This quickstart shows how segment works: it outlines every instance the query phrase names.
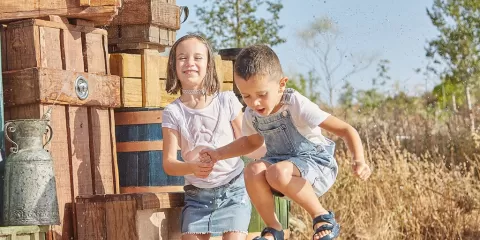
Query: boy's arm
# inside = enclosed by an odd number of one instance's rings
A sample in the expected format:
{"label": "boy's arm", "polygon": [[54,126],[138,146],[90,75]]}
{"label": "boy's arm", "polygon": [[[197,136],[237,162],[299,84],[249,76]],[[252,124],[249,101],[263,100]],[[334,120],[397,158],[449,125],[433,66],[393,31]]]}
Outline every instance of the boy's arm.
{"label": "boy's arm", "polygon": [[319,127],[340,137],[344,140],[352,154],[354,163],[361,163],[365,162],[364,155],[364,151],[360,137],[356,129],[349,124],[335,117],[330,115],[319,125]]}
{"label": "boy's arm", "polygon": [[[231,122],[232,127],[234,132],[235,138],[236,139],[243,137],[242,130],[243,113],[240,111],[236,118]],[[263,157],[266,153],[266,148],[264,144],[263,143],[260,147],[250,153],[243,155],[250,158],[257,159]]]}
{"label": "boy's arm", "polygon": [[229,144],[215,150],[211,150],[213,149],[201,151],[207,153],[216,160],[222,160],[249,154],[261,147],[263,145],[264,139],[260,134],[252,134],[254,135],[245,136],[241,137]]}

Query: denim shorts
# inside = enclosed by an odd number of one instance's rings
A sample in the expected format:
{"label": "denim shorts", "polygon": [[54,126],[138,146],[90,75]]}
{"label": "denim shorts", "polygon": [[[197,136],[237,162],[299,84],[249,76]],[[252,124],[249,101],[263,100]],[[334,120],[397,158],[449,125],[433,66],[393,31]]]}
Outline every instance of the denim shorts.
{"label": "denim shorts", "polygon": [[[298,168],[302,178],[306,180],[311,184],[315,194],[319,197],[323,195],[331,188],[335,181],[338,173],[338,165],[335,158],[326,150],[321,146],[318,147],[322,150],[317,151],[310,154],[306,154],[299,156],[292,156],[288,159],[270,158],[262,158],[261,160],[271,164],[275,164],[282,161],[290,161]],[[283,197],[284,195],[272,189],[275,196]]]}
{"label": "denim shorts", "polygon": [[181,222],[181,230],[182,234],[205,234],[209,233],[213,235],[220,235],[226,232],[237,232],[248,233],[248,229],[250,221],[252,206],[245,187],[243,172],[228,183],[219,187],[211,188],[199,188],[192,185],[188,185],[184,186],[185,196],[185,205],[182,211]]}

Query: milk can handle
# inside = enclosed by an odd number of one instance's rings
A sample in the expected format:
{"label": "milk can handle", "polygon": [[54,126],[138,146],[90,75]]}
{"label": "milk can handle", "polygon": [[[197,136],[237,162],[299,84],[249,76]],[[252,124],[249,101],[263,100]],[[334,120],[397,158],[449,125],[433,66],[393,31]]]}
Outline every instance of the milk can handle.
{"label": "milk can handle", "polygon": [[48,144],[49,144],[53,136],[53,131],[52,127],[48,124],[47,123],[48,130],[49,128],[50,135],[47,141],[43,146],[44,147]]}
{"label": "milk can handle", "polygon": [[8,132],[12,132],[12,133],[16,131],[16,127],[14,126],[10,126],[10,127],[8,126],[14,122],[7,122],[5,125],[5,129],[4,134],[7,140],[14,145],[14,146],[10,148],[10,151],[13,153],[18,153],[18,144],[13,141],[8,135]]}

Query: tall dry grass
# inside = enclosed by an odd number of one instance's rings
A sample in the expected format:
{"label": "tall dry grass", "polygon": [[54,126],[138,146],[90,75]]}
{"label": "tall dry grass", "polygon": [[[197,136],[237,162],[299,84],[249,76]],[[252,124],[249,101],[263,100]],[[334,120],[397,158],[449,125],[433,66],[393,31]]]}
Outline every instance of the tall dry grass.
{"label": "tall dry grass", "polygon": [[[340,168],[340,172],[337,181],[330,191],[320,199],[325,208],[334,210],[341,227],[341,239],[454,239],[480,239],[480,158],[476,134],[471,134],[467,131],[468,127],[458,126],[448,122],[436,125],[425,119],[418,124],[393,118],[389,121],[380,121],[372,122],[374,118],[358,121],[358,128],[364,143],[368,141],[367,157],[373,171],[371,178],[364,182],[353,176],[349,162],[350,158],[344,145],[339,141],[336,153]],[[313,232],[309,215],[292,201],[290,210],[292,239],[311,239]],[[409,141],[398,140],[398,135],[409,136]]]}

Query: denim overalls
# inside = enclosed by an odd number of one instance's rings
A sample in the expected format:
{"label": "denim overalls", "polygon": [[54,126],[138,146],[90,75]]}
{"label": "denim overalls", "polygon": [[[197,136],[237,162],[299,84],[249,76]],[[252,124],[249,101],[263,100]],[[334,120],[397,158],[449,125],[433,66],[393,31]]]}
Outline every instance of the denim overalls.
{"label": "denim overalls", "polygon": [[[315,144],[300,134],[293,122],[291,116],[288,106],[295,90],[291,89],[286,89],[282,98],[282,104],[287,106],[287,108],[271,115],[264,117],[258,116],[252,112],[253,120],[253,125],[257,132],[264,137],[267,150],[266,155],[261,159],[272,164],[287,160],[293,163],[299,169],[302,178],[310,182],[317,196],[323,195],[333,184],[336,178],[338,171],[338,166],[334,157],[335,143],[328,139],[326,144]],[[279,192],[274,194],[282,196]]]}

